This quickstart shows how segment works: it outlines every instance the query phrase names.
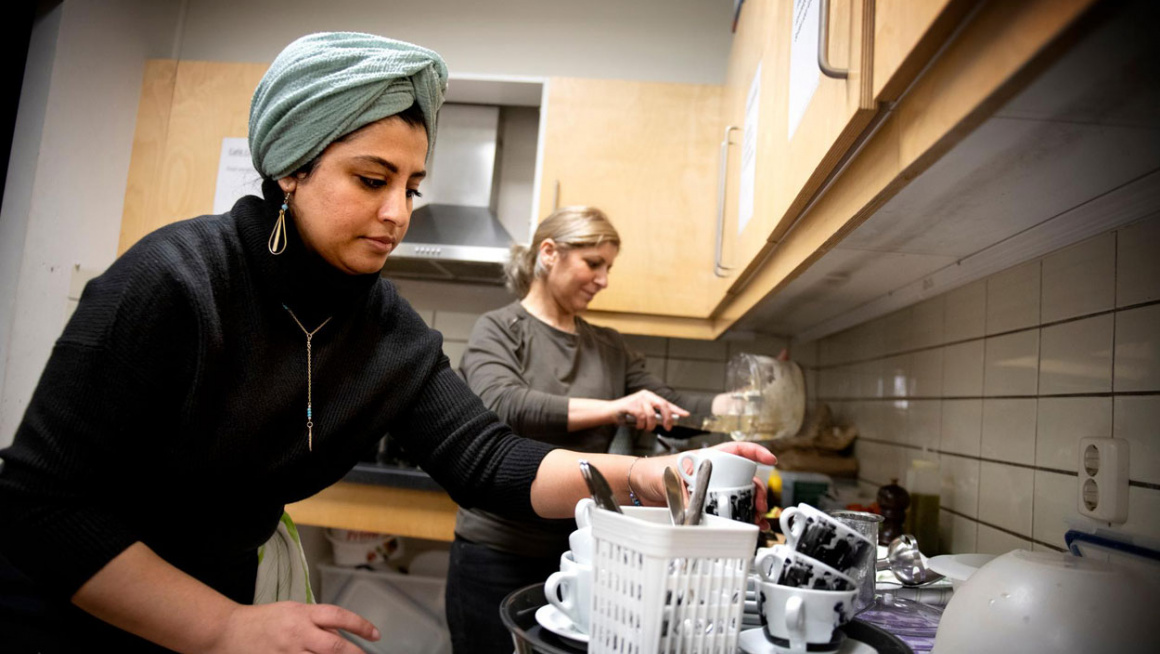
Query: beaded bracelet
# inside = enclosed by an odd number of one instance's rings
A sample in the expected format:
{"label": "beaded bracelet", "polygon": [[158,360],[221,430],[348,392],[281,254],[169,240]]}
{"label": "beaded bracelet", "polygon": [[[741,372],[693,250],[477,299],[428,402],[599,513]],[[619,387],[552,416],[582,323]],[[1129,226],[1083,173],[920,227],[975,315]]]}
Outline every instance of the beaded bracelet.
{"label": "beaded bracelet", "polygon": [[642,457],[637,457],[630,466],[627,475],[627,484],[629,497],[634,506],[642,506],[641,501],[633,490],[631,484],[631,475],[633,468]]}

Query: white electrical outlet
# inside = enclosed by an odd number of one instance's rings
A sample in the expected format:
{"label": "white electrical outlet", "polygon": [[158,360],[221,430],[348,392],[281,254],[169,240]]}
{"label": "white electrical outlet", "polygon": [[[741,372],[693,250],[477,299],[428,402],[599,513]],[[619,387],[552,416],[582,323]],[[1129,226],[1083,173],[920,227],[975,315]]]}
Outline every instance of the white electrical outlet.
{"label": "white electrical outlet", "polygon": [[1129,442],[1123,439],[1105,438],[1083,438],[1079,444],[1079,463],[1078,508],[1080,514],[1105,522],[1120,523],[1127,521],[1128,506]]}

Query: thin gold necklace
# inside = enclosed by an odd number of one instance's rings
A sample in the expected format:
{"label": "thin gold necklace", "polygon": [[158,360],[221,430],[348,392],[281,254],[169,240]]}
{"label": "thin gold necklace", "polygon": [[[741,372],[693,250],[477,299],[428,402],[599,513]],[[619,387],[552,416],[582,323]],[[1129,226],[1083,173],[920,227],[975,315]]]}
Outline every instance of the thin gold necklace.
{"label": "thin gold necklace", "polygon": [[283,307],[290,315],[306,336],[307,366],[307,391],[306,424],[308,432],[308,450],[312,452],[312,430],[313,426],[312,417],[312,337],[331,320],[333,316],[329,317],[325,320],[312,331],[307,330],[289,307],[284,304]]}

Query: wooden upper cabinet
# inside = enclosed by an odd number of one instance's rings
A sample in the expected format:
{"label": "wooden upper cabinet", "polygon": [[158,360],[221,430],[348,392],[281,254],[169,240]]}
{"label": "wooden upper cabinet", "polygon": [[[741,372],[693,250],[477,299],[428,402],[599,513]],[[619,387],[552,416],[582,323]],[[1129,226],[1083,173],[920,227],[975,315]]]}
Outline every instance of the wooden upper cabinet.
{"label": "wooden upper cabinet", "polygon": [[920,72],[946,42],[954,30],[974,6],[978,4],[978,0],[875,0],[873,62],[873,97],[878,101],[893,102],[914,81]]}
{"label": "wooden upper cabinet", "polygon": [[[727,251],[726,264],[733,269],[730,293],[737,292],[768,250],[783,237],[870,122],[877,108],[872,95],[874,0],[781,0],[747,0],[740,23],[728,83],[731,98],[745,98],[744,106],[734,101],[729,121],[740,121],[739,159],[730,161],[730,174],[741,177],[730,189],[726,238],[734,243]],[[757,49],[744,39],[742,29],[752,28],[764,35],[758,63],[746,65]],[[824,74],[818,59],[827,61],[832,74]],[[746,164],[746,151],[752,152],[752,159]],[[822,30],[823,9],[827,19]],[[746,174],[752,180],[747,187]]]}
{"label": "wooden upper cabinet", "polygon": [[622,245],[610,277],[610,285],[590,305],[593,311],[705,318],[723,292],[725,283],[713,273],[715,214],[717,195],[719,124],[723,94],[722,86],[563,78],[549,79],[543,126],[541,193],[538,215],[541,221],[557,206],[595,205],[607,214],[621,235]]}
{"label": "wooden upper cabinet", "polygon": [[778,62],[765,60],[771,49],[776,0],[747,0],[741,6],[727,70],[723,118],[719,131],[722,142],[719,157],[725,158],[725,165],[719,172],[723,202],[717,207],[722,212],[720,230],[720,273],[726,277],[735,277],[737,270],[756,257],[765,245],[767,236],[774,226],[769,212],[759,210],[754,193],[748,195],[755,200],[753,207],[746,206],[746,239],[739,230],[741,214],[742,169],[751,162],[757,167],[747,171],[746,189],[754,187],[769,160],[759,155],[760,142],[755,140],[770,123],[775,102],[771,102],[768,79],[779,66]]}

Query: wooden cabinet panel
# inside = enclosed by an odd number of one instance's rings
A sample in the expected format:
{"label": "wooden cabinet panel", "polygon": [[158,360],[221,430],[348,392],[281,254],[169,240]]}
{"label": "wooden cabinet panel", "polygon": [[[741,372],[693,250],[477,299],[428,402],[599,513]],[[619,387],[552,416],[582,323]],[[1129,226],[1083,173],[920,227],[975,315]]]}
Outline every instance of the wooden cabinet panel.
{"label": "wooden cabinet panel", "polygon": [[978,4],[978,0],[875,0],[873,74],[873,97],[880,101],[894,101],[901,94],[942,46],[967,13]]}
{"label": "wooden cabinet panel", "polygon": [[592,205],[606,212],[622,236],[622,247],[610,278],[610,286],[591,303],[594,311],[705,318],[723,292],[725,283],[713,274],[713,261],[719,133],[723,88],[719,86],[563,78],[550,79],[543,131],[542,188],[538,216],[543,220],[557,205]]}
{"label": "wooden cabinet panel", "polygon": [[[765,39],[760,52],[760,104],[757,113],[757,138],[752,218],[740,231],[737,208],[742,201],[733,190],[741,185],[731,182],[727,233],[726,263],[734,269],[731,285],[718,308],[744,286],[772,248],[784,236],[874,116],[876,105],[871,96],[873,0],[857,0],[826,3],[814,0],[804,3],[774,1],[757,3],[750,17]],[[827,57],[831,66],[847,70],[844,80],[823,75],[814,50],[797,64],[817,72],[817,84],[801,118],[791,134],[790,101],[794,61],[795,5],[815,5],[814,12],[829,4]],[[745,101],[758,65],[752,62],[751,46],[737,40],[728,84],[732,121],[744,121]],[[797,25],[799,37],[819,25],[807,22]],[[740,167],[739,160],[730,159],[731,172]]]}
{"label": "wooden cabinet panel", "polygon": [[147,69],[135,136],[119,248],[120,254],[147,233],[170,223],[212,212],[222,138],[227,137],[244,137],[248,135],[249,104],[254,90],[269,64],[252,64],[182,61],[175,65],[150,64]]}

